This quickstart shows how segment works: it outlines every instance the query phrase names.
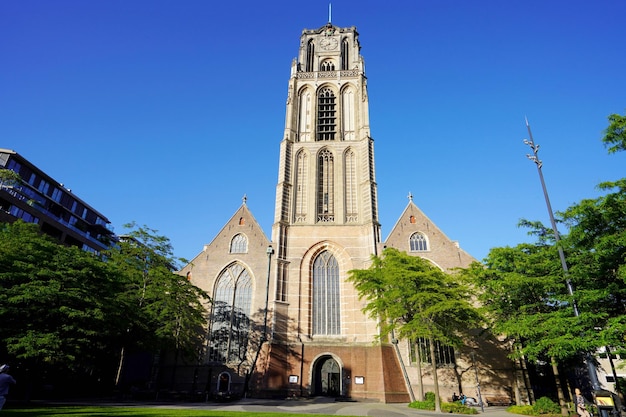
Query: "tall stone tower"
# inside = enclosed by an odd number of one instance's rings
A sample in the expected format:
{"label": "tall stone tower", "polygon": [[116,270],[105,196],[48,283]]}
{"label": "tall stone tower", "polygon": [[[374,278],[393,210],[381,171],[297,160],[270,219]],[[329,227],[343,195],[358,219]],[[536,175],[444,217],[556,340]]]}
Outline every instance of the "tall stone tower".
{"label": "tall stone tower", "polygon": [[[373,140],[370,134],[366,77],[356,28],[340,28],[329,23],[317,30],[304,30],[301,36],[298,58],[293,61],[287,99],[285,131],[281,145],[275,216],[271,240],[276,245],[274,321],[272,350],[269,359],[270,378],[275,378],[275,387],[282,386],[312,395],[344,395],[388,401],[390,396],[406,397],[396,357],[391,351],[383,354],[392,347],[374,343],[378,329],[377,322],[365,316],[361,311],[364,306],[347,277],[350,270],[368,268],[372,254],[378,253],[381,240],[377,209],[377,193],[375,177]],[[391,366],[396,382],[385,381]],[[287,379],[285,364],[290,368],[291,384]]]}
{"label": "tall stone tower", "polygon": [[[348,279],[350,270],[369,268],[372,254],[380,255],[382,248],[377,203],[373,140],[370,133],[366,79],[356,28],[338,28],[330,23],[319,29],[302,31],[298,56],[292,64],[287,97],[285,130],[281,141],[275,215],[270,241],[248,207],[246,198],[216,236],[179,272],[211,296],[203,355],[197,363],[178,365],[176,355],[171,366],[159,368],[160,385],[187,391],[203,390],[207,396],[223,398],[234,395],[272,396],[322,396],[377,400],[385,402],[409,402],[415,392],[434,390],[433,370],[437,369],[438,385],[444,398],[475,388],[478,378],[485,395],[514,397],[517,403],[525,402],[525,374],[507,358],[508,341],[477,328],[460,349],[439,345],[434,361],[426,354],[427,340],[379,340],[379,322],[363,313],[365,305]],[[409,195],[409,202],[383,244],[426,259],[445,271],[467,266],[475,260],[450,239],[417,207]]]}

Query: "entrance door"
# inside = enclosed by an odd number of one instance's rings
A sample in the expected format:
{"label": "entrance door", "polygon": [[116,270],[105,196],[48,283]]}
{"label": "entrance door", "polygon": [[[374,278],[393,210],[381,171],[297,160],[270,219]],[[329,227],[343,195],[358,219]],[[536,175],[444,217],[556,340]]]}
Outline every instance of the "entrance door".
{"label": "entrance door", "polygon": [[341,380],[340,375],[341,373],[339,365],[332,357],[327,356],[319,359],[315,366],[314,384],[315,390],[314,395],[323,396],[330,396],[332,397],[339,396],[341,391]]}

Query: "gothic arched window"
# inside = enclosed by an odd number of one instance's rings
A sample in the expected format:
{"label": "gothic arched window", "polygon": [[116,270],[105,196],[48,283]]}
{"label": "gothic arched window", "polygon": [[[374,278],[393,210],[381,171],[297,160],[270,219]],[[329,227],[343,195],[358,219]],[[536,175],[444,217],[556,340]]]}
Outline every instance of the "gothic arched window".
{"label": "gothic arched window", "polygon": [[410,251],[427,251],[428,249],[428,243],[426,238],[424,234],[420,232],[416,232],[411,235],[410,240]]}
{"label": "gothic arched window", "polygon": [[335,69],[334,62],[333,64],[332,60],[324,60],[320,65],[320,71],[334,71]]}
{"label": "gothic arched window", "polygon": [[329,222],[334,221],[334,158],[332,153],[327,149],[325,149],[320,152],[318,159],[317,188],[317,211],[318,221],[325,222]]}
{"label": "gothic arched window", "polygon": [[349,222],[356,222],[358,219],[357,180],[356,156],[354,150],[350,149],[345,153],[344,162],[345,172],[344,176],[345,180],[345,199],[346,221]]}
{"label": "gothic arched window", "polygon": [[213,299],[213,305],[210,323],[208,354],[208,361],[221,363],[234,362],[241,362],[245,360],[248,343],[248,336],[250,329],[250,315],[252,295],[252,281],[248,270],[238,263],[233,263],[222,271],[216,282]]}
{"label": "gothic arched window", "polygon": [[247,246],[248,242],[246,236],[242,234],[237,234],[232,238],[230,246],[230,253],[247,253]]}
{"label": "gothic arched window", "polygon": [[295,197],[296,208],[295,206],[295,222],[301,222],[306,220],[307,210],[307,197],[308,189],[307,191],[308,155],[303,151],[298,153],[296,160]]}
{"label": "gothic arched window", "polygon": [[313,70],[314,54],[315,56],[314,45],[313,40],[312,39],[308,41],[307,46],[307,54],[306,58],[305,71],[308,72],[312,72]]}
{"label": "gothic arched window", "polygon": [[341,68],[342,70],[346,70],[350,69],[349,66],[349,46],[348,39],[344,38],[341,45]]}
{"label": "gothic arched window", "polygon": [[318,93],[317,132],[317,141],[334,140],[335,138],[336,124],[336,105],[335,100],[336,98],[333,92],[330,88],[324,88]]}
{"label": "gothic arched window", "polygon": [[341,332],[339,271],[339,267],[336,259],[329,251],[322,251],[315,259],[313,263],[313,270],[312,289],[313,293],[312,306],[313,335],[339,335]]}

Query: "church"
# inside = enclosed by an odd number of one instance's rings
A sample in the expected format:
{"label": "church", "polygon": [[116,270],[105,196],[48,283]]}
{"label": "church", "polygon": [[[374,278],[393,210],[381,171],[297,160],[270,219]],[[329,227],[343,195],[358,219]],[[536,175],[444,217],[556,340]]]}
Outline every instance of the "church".
{"label": "church", "polygon": [[[365,305],[347,279],[349,270],[369,268],[372,255],[380,255],[386,246],[425,258],[443,270],[469,266],[475,259],[451,240],[418,208],[411,197],[386,239],[382,240],[378,209],[374,143],[370,131],[366,74],[356,27],[342,28],[329,23],[318,29],[302,31],[297,58],[292,63],[288,87],[284,131],[281,142],[274,219],[270,240],[244,201],[216,236],[179,272],[211,296],[204,350],[198,365],[177,371],[176,381],[193,380],[195,387],[206,386],[207,395],[243,395],[257,397],[304,397],[321,396],[406,403],[433,389],[432,366],[428,355],[419,355],[427,349],[426,340],[399,340],[377,341],[378,322],[362,312]],[[510,347],[493,335],[478,330],[462,350],[437,345],[436,367],[442,399],[449,401],[452,394],[461,392],[473,397],[504,396],[521,405],[530,399],[523,368],[506,357]]]}

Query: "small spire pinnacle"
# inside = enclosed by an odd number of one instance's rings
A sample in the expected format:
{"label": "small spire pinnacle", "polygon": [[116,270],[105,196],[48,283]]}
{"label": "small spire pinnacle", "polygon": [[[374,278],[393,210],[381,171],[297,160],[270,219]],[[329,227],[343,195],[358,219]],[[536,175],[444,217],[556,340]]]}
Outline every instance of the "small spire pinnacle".
{"label": "small spire pinnacle", "polygon": [[244,205],[246,204],[247,200],[247,196],[245,193],[242,198],[242,201]]}
{"label": "small spire pinnacle", "polygon": [[407,197],[409,200],[409,201],[413,201],[413,196],[411,192],[410,191]]}

